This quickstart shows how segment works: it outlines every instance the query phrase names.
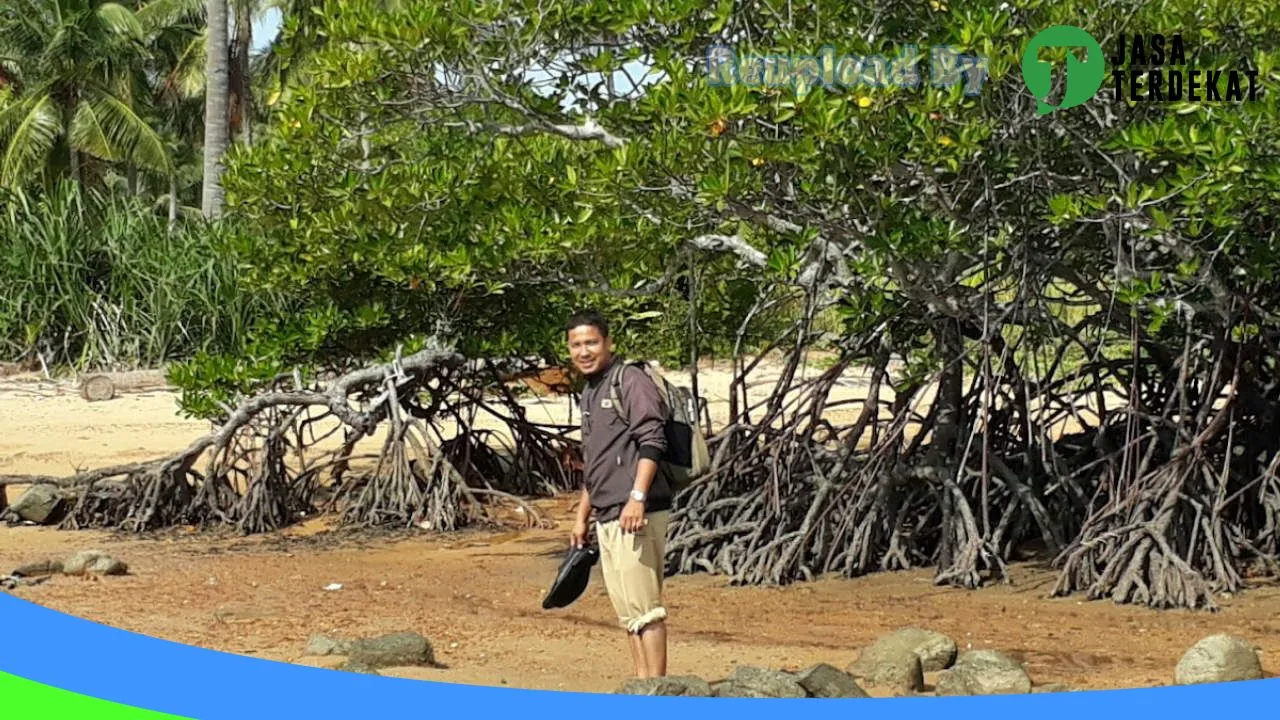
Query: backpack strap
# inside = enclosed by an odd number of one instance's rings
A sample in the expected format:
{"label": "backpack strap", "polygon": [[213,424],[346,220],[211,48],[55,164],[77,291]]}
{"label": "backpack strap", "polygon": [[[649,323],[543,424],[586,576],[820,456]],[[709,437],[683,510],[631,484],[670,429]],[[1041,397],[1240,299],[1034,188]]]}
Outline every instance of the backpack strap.
{"label": "backpack strap", "polygon": [[[626,406],[622,401],[622,374],[626,371],[627,367],[633,365],[644,370],[644,363],[640,361],[623,362],[619,359],[610,370],[610,377],[609,388],[611,400],[614,406],[615,412],[625,425],[629,425]],[[668,487],[672,487],[672,480],[668,470],[659,462],[655,479],[662,478],[668,483]],[[663,396],[663,389],[658,386],[659,399],[665,413],[669,411],[666,400]],[[635,443],[634,438],[628,437],[629,442]],[[646,371],[646,377],[650,377]]]}
{"label": "backpack strap", "polygon": [[668,406],[669,400],[665,395],[665,391],[660,381],[654,379],[650,373],[644,361],[623,361],[618,359],[610,369],[609,393],[616,413],[624,423],[629,425],[626,406],[622,401],[622,376],[627,367],[631,366],[641,369],[647,379],[654,383],[659,396],[659,401],[663,414],[669,414],[672,409]]}
{"label": "backpack strap", "polygon": [[609,386],[610,394],[610,398],[613,404],[615,412],[623,422],[625,424],[629,425],[629,421],[625,405],[622,401],[621,392],[622,375],[629,363],[619,360],[614,365],[610,370],[610,381]]}

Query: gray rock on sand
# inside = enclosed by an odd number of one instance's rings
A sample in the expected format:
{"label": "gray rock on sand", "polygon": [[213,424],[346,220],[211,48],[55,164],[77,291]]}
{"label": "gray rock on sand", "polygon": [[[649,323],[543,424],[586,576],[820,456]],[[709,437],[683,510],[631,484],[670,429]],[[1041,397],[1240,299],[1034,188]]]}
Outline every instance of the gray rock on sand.
{"label": "gray rock on sand", "polygon": [[348,655],[354,641],[322,635],[312,635],[304,651],[304,655],[313,656]]}
{"label": "gray rock on sand", "polygon": [[128,567],[126,563],[117,559],[108,556],[104,556],[90,564],[86,570],[87,574],[94,575],[106,575],[111,576],[124,575],[128,574]]}
{"label": "gray rock on sand", "polygon": [[797,679],[799,683],[811,697],[820,698],[869,698],[868,694],[861,688],[852,676],[828,664],[823,663],[812,667],[798,674]]}
{"label": "gray rock on sand", "polygon": [[60,510],[64,500],[54,485],[41,484],[32,486],[14,501],[10,506],[8,511],[22,520],[38,524],[44,524]]}
{"label": "gray rock on sand", "polygon": [[1203,638],[1183,655],[1175,669],[1175,683],[1179,685],[1243,681],[1263,678],[1261,665],[1255,648],[1249,643],[1239,638],[1223,634],[1219,634]]}
{"label": "gray rock on sand", "polygon": [[910,645],[881,643],[871,646],[864,651],[858,660],[847,668],[848,673],[868,686],[886,688],[898,695],[907,695],[922,691],[924,687],[923,668],[920,657]]}
{"label": "gray rock on sand", "polygon": [[62,566],[63,573],[69,575],[122,575],[127,573],[127,565],[111,556],[96,550],[79,551],[63,561]]}
{"label": "gray rock on sand", "polygon": [[713,697],[713,690],[708,682],[695,676],[668,676],[657,678],[633,679],[625,683],[615,694],[658,696],[674,696]]}
{"label": "gray rock on sand", "polygon": [[906,652],[912,652],[920,658],[922,672],[936,672],[950,667],[957,657],[957,646],[951,638],[944,634],[920,628],[909,627],[900,629],[881,637],[864,649],[858,659],[847,670],[856,677],[869,677],[873,675],[876,667],[889,660],[896,660]]}
{"label": "gray rock on sand", "polygon": [[716,697],[751,698],[807,698],[808,694],[796,677],[788,673],[776,670],[746,666],[738,666],[729,678],[712,686]]}
{"label": "gray rock on sand", "polygon": [[389,667],[422,666],[435,666],[434,651],[429,641],[418,633],[402,632],[358,640],[350,644],[348,655],[350,665],[365,665],[374,669]]}
{"label": "gray rock on sand", "polygon": [[936,692],[938,696],[1024,694],[1032,692],[1032,684],[1030,678],[1021,664],[1008,655],[992,650],[976,650],[960,654],[953,666],[940,674],[937,683]]}

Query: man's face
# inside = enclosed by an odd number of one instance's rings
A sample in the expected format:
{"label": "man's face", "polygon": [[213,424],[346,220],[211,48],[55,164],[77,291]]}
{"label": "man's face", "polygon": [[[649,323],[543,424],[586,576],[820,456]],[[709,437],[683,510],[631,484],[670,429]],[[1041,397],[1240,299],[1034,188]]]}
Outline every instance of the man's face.
{"label": "man's face", "polygon": [[611,339],[604,337],[596,327],[589,325],[583,325],[570,330],[568,334],[568,345],[571,358],[577,370],[585,376],[591,376],[602,370],[608,363],[612,355],[613,345]]}

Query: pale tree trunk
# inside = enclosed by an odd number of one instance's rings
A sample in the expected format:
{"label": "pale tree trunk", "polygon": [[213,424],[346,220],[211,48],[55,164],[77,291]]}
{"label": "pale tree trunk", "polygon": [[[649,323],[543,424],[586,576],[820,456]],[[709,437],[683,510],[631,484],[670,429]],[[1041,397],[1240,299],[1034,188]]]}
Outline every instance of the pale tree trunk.
{"label": "pale tree trunk", "polygon": [[359,124],[360,137],[361,157],[360,168],[362,172],[369,172],[371,165],[369,159],[371,151],[371,143],[368,137],[368,128],[366,123],[367,115],[363,110],[359,112],[358,122]]}
{"label": "pale tree trunk", "polygon": [[179,201],[178,194],[178,180],[176,172],[170,172],[169,177],[169,194],[168,203],[169,209],[168,228],[171,233],[176,229],[178,218]]}
{"label": "pale tree trunk", "polygon": [[251,127],[252,103],[250,71],[250,56],[252,44],[252,24],[250,0],[229,0],[232,4],[234,15],[234,32],[230,50],[229,85],[229,120],[231,124],[230,132],[238,142],[249,145],[252,141]]}
{"label": "pale tree trunk", "polygon": [[214,219],[222,215],[224,195],[221,185],[221,175],[223,167],[223,157],[228,144],[228,120],[227,116],[229,59],[228,44],[228,0],[207,0],[208,44],[206,71],[205,134],[203,173],[202,210],[205,218]]}

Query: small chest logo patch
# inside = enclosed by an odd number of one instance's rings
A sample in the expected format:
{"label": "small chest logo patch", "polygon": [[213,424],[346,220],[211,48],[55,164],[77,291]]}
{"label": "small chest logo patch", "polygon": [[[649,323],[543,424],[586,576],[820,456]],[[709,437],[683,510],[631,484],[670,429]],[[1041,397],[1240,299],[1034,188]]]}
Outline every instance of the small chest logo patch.
{"label": "small chest logo patch", "polygon": [[606,398],[601,401],[601,408],[608,409],[613,408],[613,404],[611,399]]}

